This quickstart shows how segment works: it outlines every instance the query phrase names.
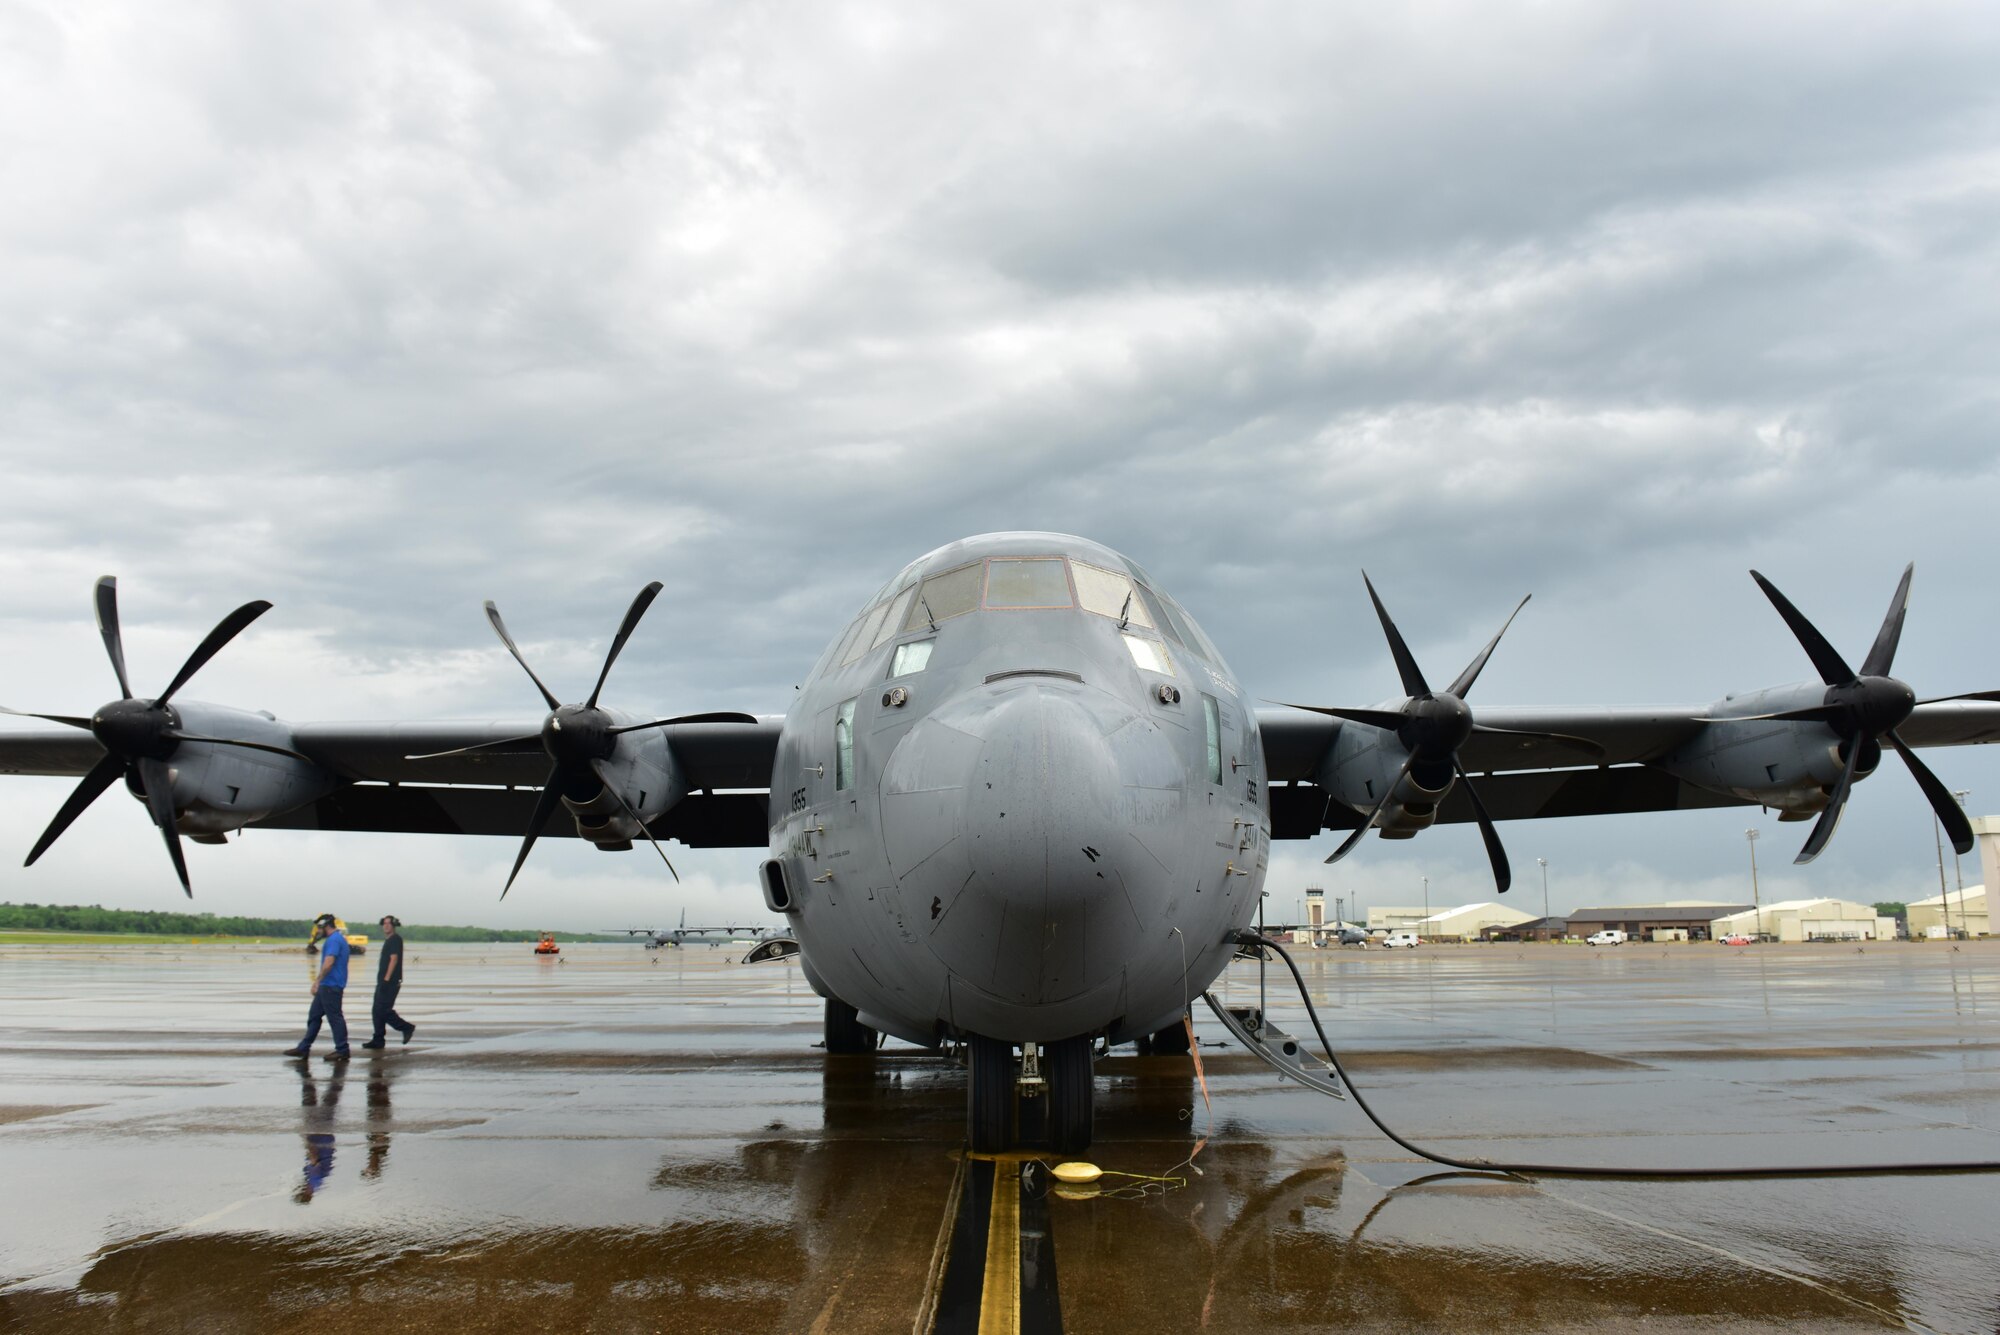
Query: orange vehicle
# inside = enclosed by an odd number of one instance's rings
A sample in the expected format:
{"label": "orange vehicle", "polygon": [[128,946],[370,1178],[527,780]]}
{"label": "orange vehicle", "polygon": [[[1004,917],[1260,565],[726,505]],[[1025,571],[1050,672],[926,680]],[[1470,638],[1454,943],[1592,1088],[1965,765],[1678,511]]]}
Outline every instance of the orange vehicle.
{"label": "orange vehicle", "polygon": [[560,949],[555,940],[553,933],[543,931],[533,953],[540,955],[554,955],[560,953]]}

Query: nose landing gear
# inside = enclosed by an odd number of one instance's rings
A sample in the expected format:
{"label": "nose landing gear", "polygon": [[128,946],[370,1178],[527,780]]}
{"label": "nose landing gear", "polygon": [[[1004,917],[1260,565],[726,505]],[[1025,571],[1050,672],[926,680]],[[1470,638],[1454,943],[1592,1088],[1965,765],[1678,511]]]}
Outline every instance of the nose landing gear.
{"label": "nose landing gear", "polygon": [[1031,1060],[1017,1063],[1013,1043],[972,1035],[967,1040],[967,1138],[974,1153],[1001,1153],[1018,1142],[1043,1141],[1056,1153],[1079,1153],[1090,1145],[1094,1127],[1093,1040],[1088,1034],[1041,1045],[1029,1045]]}

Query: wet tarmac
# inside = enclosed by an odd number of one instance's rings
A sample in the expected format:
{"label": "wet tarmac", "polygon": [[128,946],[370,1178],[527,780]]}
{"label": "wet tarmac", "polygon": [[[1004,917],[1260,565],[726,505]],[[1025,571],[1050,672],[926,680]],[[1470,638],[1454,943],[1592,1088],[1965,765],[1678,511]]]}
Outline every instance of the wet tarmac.
{"label": "wet tarmac", "polygon": [[[262,947],[0,947],[0,1328],[56,1331],[475,1330],[825,1332],[979,1329],[980,1319],[1069,1331],[2000,1330],[2000,1176],[1620,1182],[1445,1175],[1377,1134],[1356,1109],[1276,1080],[1198,1010],[1209,1106],[1187,1058],[1112,1056],[1099,1063],[1097,1163],[1111,1173],[1091,1195],[1055,1187],[1032,1160],[965,1161],[962,1075],[944,1058],[893,1045],[870,1060],[819,1053],[819,1004],[792,965],[739,966],[729,950],[578,946],[539,960],[524,946],[415,946],[399,1009],[420,1027],[415,1041],[339,1065],[280,1057],[303,1027],[308,966],[303,952]],[[1658,1166],[2000,1158],[2000,943],[1866,947],[1512,947],[1300,953],[1354,1079],[1400,1133],[1452,1155]],[[1295,1033],[1309,1028],[1272,976],[1272,1012]],[[1255,1003],[1255,966],[1235,966],[1229,999]]]}

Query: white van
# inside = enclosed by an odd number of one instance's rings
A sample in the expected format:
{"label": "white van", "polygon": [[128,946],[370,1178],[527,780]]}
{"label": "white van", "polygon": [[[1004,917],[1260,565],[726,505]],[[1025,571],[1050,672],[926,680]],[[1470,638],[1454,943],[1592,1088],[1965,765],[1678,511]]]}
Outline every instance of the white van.
{"label": "white van", "polygon": [[1391,932],[1381,943],[1384,948],[1395,948],[1399,947],[1414,948],[1420,944],[1420,939],[1415,932],[1404,930]]}
{"label": "white van", "polygon": [[1627,933],[1621,930],[1613,929],[1606,929],[1593,934],[1586,938],[1587,944],[1592,946],[1607,945],[1618,945],[1624,943],[1629,939]]}

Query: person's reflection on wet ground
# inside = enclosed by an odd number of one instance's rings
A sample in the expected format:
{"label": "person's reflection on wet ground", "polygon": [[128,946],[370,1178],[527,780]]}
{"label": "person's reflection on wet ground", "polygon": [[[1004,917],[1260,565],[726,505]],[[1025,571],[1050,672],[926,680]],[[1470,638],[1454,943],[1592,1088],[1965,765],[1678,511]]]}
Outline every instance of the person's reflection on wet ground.
{"label": "person's reflection on wet ground", "polygon": [[335,1156],[335,1137],[332,1131],[345,1075],[344,1068],[333,1067],[324,1088],[317,1084],[310,1065],[302,1059],[298,1064],[301,1080],[301,1131],[305,1153],[303,1179],[293,1192],[293,1200],[300,1205],[308,1204],[327,1181],[333,1169]]}
{"label": "person's reflection on wet ground", "polygon": [[389,1067],[377,1061],[369,1075],[367,1089],[368,1159],[361,1175],[364,1179],[372,1181],[379,1179],[386,1165],[391,1141],[390,1128],[392,1116]]}

